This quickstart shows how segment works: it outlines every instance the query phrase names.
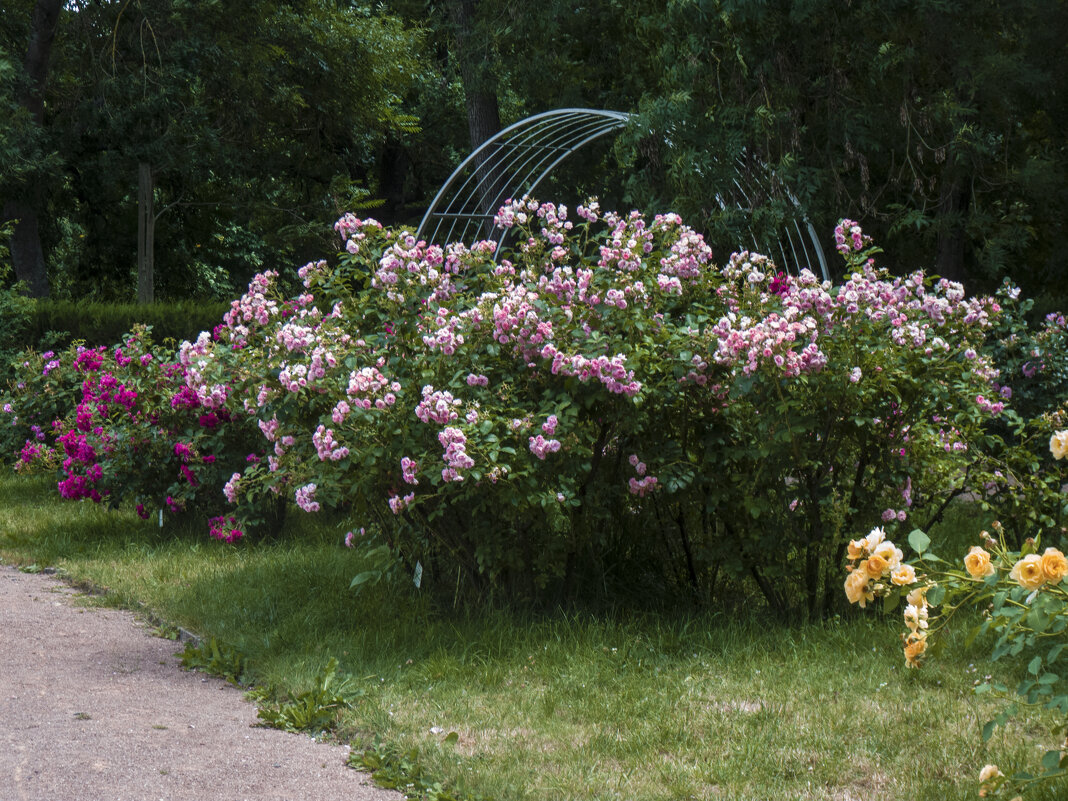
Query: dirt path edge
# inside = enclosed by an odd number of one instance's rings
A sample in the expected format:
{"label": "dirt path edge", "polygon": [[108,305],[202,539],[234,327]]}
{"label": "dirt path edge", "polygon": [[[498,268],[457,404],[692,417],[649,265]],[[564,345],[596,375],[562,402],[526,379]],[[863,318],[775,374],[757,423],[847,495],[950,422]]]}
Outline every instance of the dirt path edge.
{"label": "dirt path edge", "polygon": [[240,690],[219,679],[181,669],[176,642],[153,635],[148,627],[129,611],[79,605],[79,592],[54,575],[24,573],[8,565],[0,565],[0,801],[27,801],[46,798],[64,801],[148,801],[328,801],[402,801],[403,795],[373,786],[368,775],[346,767],[348,747],[317,742],[310,737],[256,727],[256,710]]}

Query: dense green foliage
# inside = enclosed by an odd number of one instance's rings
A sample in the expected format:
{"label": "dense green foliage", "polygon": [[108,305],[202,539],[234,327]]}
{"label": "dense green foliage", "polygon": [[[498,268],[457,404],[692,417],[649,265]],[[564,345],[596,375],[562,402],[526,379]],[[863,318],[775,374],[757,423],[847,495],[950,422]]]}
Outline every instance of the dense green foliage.
{"label": "dense green foliage", "polygon": [[10,288],[4,286],[10,274],[6,241],[11,229],[10,223],[0,226],[0,380],[7,377],[9,363],[17,353],[27,347],[28,332],[31,328],[32,315],[36,307],[36,303],[22,294],[18,285]]}
{"label": "dense green foliage", "polygon": [[[1056,0],[981,0],[747,2],[706,0],[509,3],[502,0],[391,0],[373,10],[320,0],[77,2],[63,7],[45,89],[45,122],[39,127],[17,101],[34,2],[13,0],[0,16],[0,200],[31,184],[42,189],[40,224],[54,294],[130,300],[133,292],[139,162],[151,166],[154,183],[158,296],[228,297],[258,269],[275,269],[321,251],[321,224],[364,203],[379,204],[383,221],[413,223],[448,172],[471,149],[465,101],[477,93],[499,111],[501,125],[556,106],[583,106],[640,112],[608,163],[603,149],[565,165],[571,184],[618,206],[677,211],[708,235],[719,256],[776,230],[797,196],[821,232],[843,213],[859,220],[896,255],[891,268],[925,267],[980,292],[1009,274],[1031,295],[1068,293],[1062,240],[1067,199],[1064,31],[1068,9]],[[739,159],[764,182],[754,218],[716,200],[729,187]],[[541,193],[572,203],[559,182]]]}
{"label": "dense green foliage", "polygon": [[[646,24],[664,67],[642,99],[641,110],[649,128],[634,132],[656,155],[631,181],[636,196],[656,188],[695,224],[734,232],[714,239],[731,249],[751,224],[756,231],[775,230],[789,190],[801,199],[814,221],[849,212],[892,253],[899,267],[924,266],[978,290],[1009,274],[1031,294],[1054,287],[1063,295],[1068,288],[1063,241],[1068,190],[1065,131],[1068,121],[1062,33],[1068,23],[1064,3],[1021,0],[1010,2],[949,0],[836,2],[832,0],[741,2],[734,0],[685,0],[667,4],[658,25]],[[755,220],[717,207],[708,188],[726,185],[738,159],[759,172],[761,163],[772,167],[784,185],[766,197],[768,208]]]}
{"label": "dense green foliage", "polygon": [[[70,3],[63,13],[52,54],[44,130],[22,137],[23,114],[0,123],[0,143],[12,152],[0,170],[0,196],[31,180],[44,186],[48,205],[41,210],[53,289],[61,296],[130,299],[136,246],[138,163],[149,164],[155,184],[156,281],[160,296],[225,298],[262,264],[294,260],[319,247],[323,220],[359,204],[385,137],[414,129],[414,120],[400,111],[400,99],[418,71],[419,34],[380,13],[329,2],[195,2],[144,0],[140,2]],[[32,2],[9,3],[0,19],[1,79],[9,84],[10,62],[25,51]]]}
{"label": "dense green foliage", "polygon": [[80,341],[90,347],[119,343],[138,324],[149,326],[156,341],[195,339],[201,331],[210,330],[219,322],[230,304],[220,301],[178,301],[146,305],[87,302],[45,299],[34,303],[20,340],[22,348],[38,348],[43,341],[50,347],[62,347],[74,341]]}

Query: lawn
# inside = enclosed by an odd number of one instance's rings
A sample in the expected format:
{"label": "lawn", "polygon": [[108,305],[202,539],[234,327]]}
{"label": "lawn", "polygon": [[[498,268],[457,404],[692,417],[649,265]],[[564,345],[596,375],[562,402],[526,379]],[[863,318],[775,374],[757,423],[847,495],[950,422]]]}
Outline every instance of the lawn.
{"label": "lawn", "polygon": [[[562,613],[538,616],[516,611],[453,608],[404,582],[349,589],[351,578],[365,568],[358,549],[345,549],[339,529],[301,515],[278,541],[227,546],[210,541],[202,532],[158,528],[156,521],[59,500],[47,480],[7,475],[0,480],[0,559],[31,569],[54,565],[69,579],[106,591],[93,602],[133,607],[169,627],[181,626],[240,652],[261,702],[309,689],[332,656],[355,689],[353,706],[337,719],[333,735],[351,742],[363,763],[380,767],[383,782],[411,780],[417,798],[436,785],[441,799],[975,799],[978,771],[991,761],[1007,772],[1034,764],[1054,743],[1054,717],[1032,716],[999,729],[988,743],[981,743],[980,728],[1005,702],[972,694],[973,683],[991,673],[1012,685],[1022,665],[985,662],[982,642],[964,648],[965,624],[950,634],[946,650],[917,672],[904,669],[898,615],[861,614],[816,625],[782,627],[748,606],[745,612],[711,609],[693,613]],[[1064,783],[1036,792],[1036,799],[1063,798]],[[959,515],[953,525],[965,529],[971,524]]]}

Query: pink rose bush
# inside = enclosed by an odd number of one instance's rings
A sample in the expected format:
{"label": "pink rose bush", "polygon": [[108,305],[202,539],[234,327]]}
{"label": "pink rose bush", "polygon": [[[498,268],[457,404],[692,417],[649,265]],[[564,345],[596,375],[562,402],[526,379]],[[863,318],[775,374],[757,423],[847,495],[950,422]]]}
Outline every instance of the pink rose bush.
{"label": "pink rose bush", "polygon": [[962,488],[965,466],[980,455],[967,447],[1003,409],[995,402],[997,373],[982,345],[1000,310],[995,299],[967,298],[959,285],[914,274],[895,279],[876,268],[871,241],[842,222],[848,278],[836,288],[807,272],[789,277],[760,254],[738,252],[717,267],[704,240],[674,215],[615,214],[590,203],[575,210],[524,198],[503,206],[496,219],[513,246],[500,263],[492,260],[495,242],[437,247],[348,214],[335,225],[343,243],[336,265],[313,261],[299,271],[304,291],[286,299],[272,273],[257,276],[217,331],[179,349],[188,393],[215,416],[246,417],[260,434],[261,460],[245,462],[225,486],[238,521],[267,498],[287,499],[305,511],[338,509],[388,544],[406,564],[422,566],[426,579],[460,573],[474,590],[491,585],[507,594],[559,596],[593,580],[703,594],[723,575],[750,579],[783,615],[798,604],[818,615],[838,583],[834,569],[852,519],[890,510],[895,525]]}
{"label": "pink rose bush", "polygon": [[[115,506],[129,500],[146,519],[151,509],[177,513],[212,496],[207,508],[224,506],[215,496],[225,466],[235,461],[229,443],[241,427],[227,412],[214,413],[186,383],[186,369],[153,353],[149,332],[142,328],[131,333],[120,347],[88,349],[77,346],[62,354],[43,354],[40,379],[30,374],[31,364],[27,364],[23,390],[10,393],[12,409],[21,407],[30,418],[41,419],[42,411],[52,418],[45,427],[35,423],[14,467],[21,471],[57,470],[59,496],[69,500],[86,499]],[[232,541],[241,536],[240,530],[230,526],[220,538]],[[76,388],[71,392],[52,383],[53,375]],[[214,522],[208,528],[214,537],[219,527]]]}
{"label": "pink rose bush", "polygon": [[835,229],[847,275],[839,286],[806,272],[787,276],[763,255],[739,251],[717,265],[705,241],[675,214],[605,213],[592,201],[574,210],[525,198],[504,205],[496,219],[510,245],[497,263],[493,241],[436,246],[348,214],[336,223],[342,246],[335,262],[314,261],[298,270],[302,291],[287,298],[275,273],[257,275],[214,332],[181,344],[175,358],[162,358],[136,338],[118,350],[88,351],[55,368],[40,356],[35,382],[74,377],[83,385],[67,411],[34,419],[42,440],[12,402],[14,450],[62,470],[68,496],[135,501],[145,510],[218,504],[210,531],[247,531],[284,506],[339,513],[375,547],[386,546],[430,586],[438,578],[482,592],[543,599],[573,597],[588,588],[706,597],[724,582],[751,581],[778,614],[819,616],[832,607],[848,533],[861,519],[883,516],[888,529],[932,512],[992,463],[982,440],[990,426],[1010,414],[998,370],[985,347],[1001,316],[997,298],[968,298],[960,285],[915,273],[895,278],[876,267],[877,250],[851,220]]}

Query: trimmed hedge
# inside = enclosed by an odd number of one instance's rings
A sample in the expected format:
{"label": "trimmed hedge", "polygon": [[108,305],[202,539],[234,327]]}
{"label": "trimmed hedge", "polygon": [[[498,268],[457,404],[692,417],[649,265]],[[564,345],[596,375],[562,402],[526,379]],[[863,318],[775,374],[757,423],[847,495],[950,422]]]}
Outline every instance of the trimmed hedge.
{"label": "trimmed hedge", "polygon": [[48,332],[58,332],[60,336],[49,335],[48,347],[62,347],[76,340],[83,340],[88,347],[120,343],[137,322],[151,326],[154,341],[163,342],[168,339],[181,340],[195,340],[201,331],[210,330],[220,323],[230,304],[226,302],[184,301],[146,305],[126,304],[88,303],[68,300],[38,300],[32,313],[30,323],[23,335],[23,347],[36,349]]}

